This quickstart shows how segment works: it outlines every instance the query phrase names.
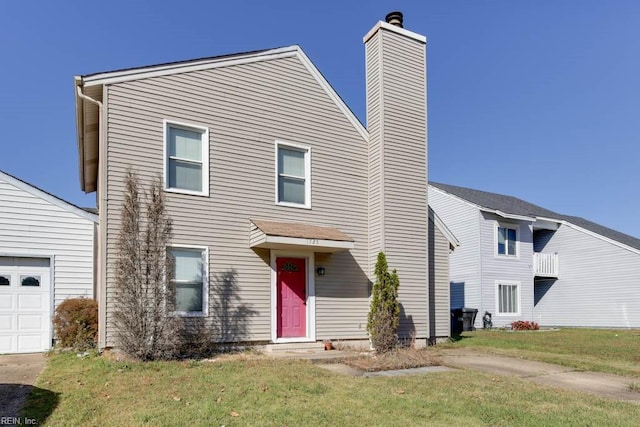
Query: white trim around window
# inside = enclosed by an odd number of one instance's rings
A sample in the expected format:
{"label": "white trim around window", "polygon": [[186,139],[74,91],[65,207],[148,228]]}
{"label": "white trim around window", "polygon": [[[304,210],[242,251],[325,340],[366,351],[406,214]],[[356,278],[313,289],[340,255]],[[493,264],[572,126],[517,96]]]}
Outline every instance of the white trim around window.
{"label": "white trim around window", "polygon": [[[291,143],[275,140],[275,201],[276,205],[301,208],[311,209],[311,147],[304,145],[295,143]],[[298,153],[302,156],[304,171],[295,170],[297,165],[293,165],[292,170],[285,171],[285,165],[280,163],[280,150],[287,150],[291,153]],[[284,185],[286,180],[291,187],[292,191],[289,195],[285,195]],[[305,192],[300,198],[299,191],[295,191],[296,185]]]}
{"label": "white trim around window", "polygon": [[[518,259],[520,252],[520,226],[516,224],[502,223],[495,222],[494,231],[494,254],[496,257]],[[500,229],[504,229],[504,253],[500,253]],[[516,252],[511,254],[511,247]],[[510,244],[512,241],[513,245]]]}
{"label": "white trim around window", "polygon": [[[164,187],[165,191],[185,194],[205,196],[209,196],[209,131],[208,127],[164,119],[163,122],[163,138],[164,144],[163,148],[164,158]],[[199,135],[200,139],[201,145],[199,150],[188,150],[186,146],[182,153],[178,153],[175,147],[171,151],[170,140],[174,129],[176,130]],[[183,167],[185,182],[181,184],[177,183],[178,179],[175,173],[172,176],[172,171],[179,162]],[[190,183],[186,182],[189,169],[191,172],[191,177],[196,176],[199,170],[201,177],[200,181],[191,179]]]}
{"label": "white trim around window", "polygon": [[[170,315],[186,317],[205,317],[208,315],[209,307],[209,270],[208,266],[209,260],[209,251],[208,247],[200,246],[195,246],[174,244],[167,247],[168,252],[173,252],[173,250],[187,252],[200,253],[201,264],[202,296],[202,310],[198,311],[177,310],[170,312]],[[174,277],[170,281],[171,285],[177,282]],[[175,274],[175,265],[174,267],[174,276]],[[174,300],[174,306],[176,304]]]}
{"label": "white trim around window", "polygon": [[516,281],[495,281],[495,290],[496,312],[498,316],[521,316],[521,283]]}

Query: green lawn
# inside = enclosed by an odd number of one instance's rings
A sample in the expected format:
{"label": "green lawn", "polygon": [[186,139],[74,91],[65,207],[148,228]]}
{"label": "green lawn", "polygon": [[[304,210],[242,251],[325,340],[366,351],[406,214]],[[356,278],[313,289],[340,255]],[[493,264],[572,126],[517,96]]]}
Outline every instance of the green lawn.
{"label": "green lawn", "polygon": [[326,425],[406,426],[415,425],[636,425],[640,415],[640,405],[619,402],[553,389],[510,377],[498,377],[471,371],[462,371],[391,378],[359,378],[340,376],[303,361],[240,358],[216,362],[114,362],[98,357],[77,358],[75,354],[52,355],[23,412],[24,416],[38,419],[41,425],[127,425],[152,425],[156,426],[205,425],[307,426]]}
{"label": "green lawn", "polygon": [[560,329],[548,331],[508,331],[500,330],[464,332],[459,340],[444,346],[451,348],[472,348],[507,355],[511,355],[573,367],[582,370],[599,371],[629,376],[640,377],[640,330],[571,329]]}

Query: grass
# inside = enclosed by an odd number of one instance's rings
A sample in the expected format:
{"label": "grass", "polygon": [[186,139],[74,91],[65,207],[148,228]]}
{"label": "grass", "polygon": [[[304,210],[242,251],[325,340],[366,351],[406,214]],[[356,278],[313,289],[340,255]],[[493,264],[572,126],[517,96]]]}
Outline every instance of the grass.
{"label": "grass", "polygon": [[500,330],[464,332],[458,340],[442,347],[456,348],[465,347],[500,354],[520,357],[567,366],[581,370],[604,372],[627,376],[640,377],[640,330],[571,329],[560,329],[548,331],[508,331]]}
{"label": "grass", "polygon": [[125,425],[129,426],[234,425],[286,426],[309,425],[384,425],[395,426],[418,425],[635,425],[640,416],[640,405],[618,402],[582,394],[557,390],[510,377],[498,377],[472,371],[462,371],[390,378],[360,378],[343,376],[326,371],[307,362],[261,358],[229,358],[215,362],[192,361],[176,362],[119,362],[93,356],[79,358],[72,354],[51,355],[48,365],[36,383],[38,392],[31,395],[21,415],[38,419],[40,425],[63,426]]}

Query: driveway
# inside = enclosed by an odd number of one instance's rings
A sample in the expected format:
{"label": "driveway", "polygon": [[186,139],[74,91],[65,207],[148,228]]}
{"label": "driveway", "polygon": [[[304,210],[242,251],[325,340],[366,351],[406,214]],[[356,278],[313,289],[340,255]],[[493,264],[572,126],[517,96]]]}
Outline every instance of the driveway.
{"label": "driveway", "polygon": [[603,373],[579,371],[568,367],[511,357],[507,357],[486,353],[475,352],[467,350],[444,350],[441,355],[442,363],[446,366],[465,369],[472,369],[499,375],[509,375],[514,376],[537,383],[569,390],[583,392],[629,402],[640,403],[640,392],[630,390],[630,384],[640,382],[636,379]]}
{"label": "driveway", "polygon": [[38,376],[43,370],[46,363],[46,355],[42,353],[28,354],[0,355],[0,417],[16,417]]}

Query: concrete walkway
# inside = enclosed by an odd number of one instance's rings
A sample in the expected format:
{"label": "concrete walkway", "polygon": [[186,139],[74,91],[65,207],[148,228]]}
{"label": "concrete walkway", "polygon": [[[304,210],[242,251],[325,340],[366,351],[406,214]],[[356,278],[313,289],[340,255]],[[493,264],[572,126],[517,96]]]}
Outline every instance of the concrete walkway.
{"label": "concrete walkway", "polygon": [[46,355],[42,353],[36,353],[32,354],[24,354],[0,355],[0,417],[16,417],[38,376],[42,371],[46,363]]}
{"label": "concrete walkway", "polygon": [[594,372],[583,372],[567,367],[512,357],[508,357],[485,353],[475,352],[467,350],[442,350],[441,355],[442,364],[446,366],[463,369],[472,369],[498,375],[508,375],[517,377],[540,384],[562,388],[567,390],[583,392],[629,402],[640,403],[640,392],[630,390],[630,383],[640,383],[639,379],[624,377],[610,374]]}

